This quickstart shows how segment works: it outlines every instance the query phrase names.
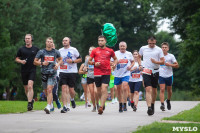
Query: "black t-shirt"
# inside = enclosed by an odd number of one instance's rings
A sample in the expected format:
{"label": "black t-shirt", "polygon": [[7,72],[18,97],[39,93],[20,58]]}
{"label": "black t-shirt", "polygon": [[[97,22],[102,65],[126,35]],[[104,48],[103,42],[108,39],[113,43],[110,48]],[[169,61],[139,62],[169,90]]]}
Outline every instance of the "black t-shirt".
{"label": "black t-shirt", "polygon": [[31,72],[36,71],[36,67],[33,63],[34,59],[36,55],[39,50],[37,47],[33,46],[30,48],[26,48],[28,47],[24,46],[20,48],[19,49],[17,53],[16,57],[18,57],[22,60],[26,60],[26,64],[22,64],[21,67],[21,72]]}

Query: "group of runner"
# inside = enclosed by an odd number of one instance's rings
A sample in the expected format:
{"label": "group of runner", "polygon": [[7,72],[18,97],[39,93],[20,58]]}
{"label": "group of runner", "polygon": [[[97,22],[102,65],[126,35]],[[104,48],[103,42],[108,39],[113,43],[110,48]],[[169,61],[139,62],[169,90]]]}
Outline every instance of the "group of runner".
{"label": "group of runner", "polygon": [[[49,37],[46,40],[46,48],[40,50],[36,47],[32,45],[33,37],[31,34],[25,34],[25,45],[19,49],[16,56],[16,62],[21,63],[21,74],[26,96],[27,96],[28,102],[27,110],[30,111],[33,109],[33,88],[36,72],[36,66],[41,66],[42,85],[47,97],[47,105],[44,110],[48,114],[54,110],[53,101],[56,101],[57,107],[62,108],[57,94],[58,88],[58,82],[62,89],[62,96],[63,108],[60,113],[65,113],[70,110],[70,99],[73,108],[77,107],[74,99],[75,95],[74,87],[75,87],[77,73],[83,74],[81,83],[85,84],[84,91],[86,102],[86,106],[88,106],[87,90],[90,92],[91,99],[93,106],[92,112],[96,112],[98,109],[98,114],[102,114],[105,109],[105,103],[108,94],[107,90],[109,83],[110,85],[112,93],[115,84],[118,91],[116,92],[119,102],[119,112],[127,111],[127,99],[131,91],[131,106],[136,112],[139,99],[139,90],[143,83],[146,90],[146,100],[148,108],[147,113],[149,115],[154,115],[154,105],[157,94],[158,78],[160,85],[160,92],[161,110],[165,111],[164,98],[165,84],[167,87],[168,94],[167,103],[167,107],[170,111],[171,107],[170,101],[172,94],[173,72],[171,67],[178,68],[178,64],[174,56],[168,53],[169,48],[169,44],[165,42],[161,45],[162,49],[156,45],[156,40],[154,36],[151,36],[147,41],[148,45],[141,47],[139,51],[135,50],[132,53],[127,51],[127,44],[123,41],[119,43],[119,50],[115,52],[106,46],[106,38],[102,35],[98,37],[98,43],[99,47],[90,47],[89,52],[89,56],[86,56],[85,63],[83,63],[78,72],[77,64],[83,61],[77,49],[71,46],[71,39],[68,37],[64,37],[62,43],[64,47],[56,51],[53,38]],[[140,60],[143,55],[143,61]],[[114,78],[114,84],[112,83]]]}

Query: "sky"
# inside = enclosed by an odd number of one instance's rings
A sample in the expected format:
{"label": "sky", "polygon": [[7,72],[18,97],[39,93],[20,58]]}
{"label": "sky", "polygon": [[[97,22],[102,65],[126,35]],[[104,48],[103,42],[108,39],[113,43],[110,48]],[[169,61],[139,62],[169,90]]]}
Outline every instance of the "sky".
{"label": "sky", "polygon": [[[170,28],[170,20],[168,19],[163,19],[159,21],[158,20],[158,24],[157,28],[158,26],[158,31],[157,32],[163,31],[172,32],[172,30],[170,30],[169,26]],[[176,41],[181,41],[180,36],[181,35],[175,34],[174,37]]]}

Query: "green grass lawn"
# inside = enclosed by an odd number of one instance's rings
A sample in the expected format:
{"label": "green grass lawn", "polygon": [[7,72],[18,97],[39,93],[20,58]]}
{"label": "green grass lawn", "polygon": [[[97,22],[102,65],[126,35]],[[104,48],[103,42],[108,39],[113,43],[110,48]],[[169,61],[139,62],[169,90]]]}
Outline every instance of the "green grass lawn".
{"label": "green grass lawn", "polygon": [[134,133],[169,133],[176,132],[181,133],[185,132],[183,133],[188,133],[189,131],[180,131],[180,128],[179,131],[173,131],[173,127],[191,127],[192,130],[194,127],[194,130],[197,126],[197,131],[191,131],[193,133],[197,133],[197,132],[199,133],[200,131],[200,124],[193,124],[191,123],[187,124],[183,123],[185,124],[175,123],[163,123],[155,122],[151,124],[146,126],[138,127],[137,131],[133,132]]}
{"label": "green grass lawn", "polygon": [[[16,113],[22,113],[27,112],[27,101],[0,101],[0,114]],[[46,107],[47,103],[47,102],[36,101],[34,104],[34,110],[42,110]],[[85,101],[76,101],[76,105],[84,105]],[[55,101],[54,103],[54,107],[56,107]]]}
{"label": "green grass lawn", "polygon": [[[173,127],[190,127],[192,130],[195,127],[197,127],[198,130],[196,132],[200,133],[200,124],[187,123],[181,124],[183,123],[165,123],[155,122],[151,124],[146,126],[138,127],[137,131],[133,132],[136,133],[167,133],[176,132],[180,133],[182,132],[186,133],[190,132],[195,133],[195,131],[173,131]],[[199,104],[193,108],[189,110],[186,110],[176,115],[171,117],[166,117],[162,119],[164,120],[170,120],[183,121],[200,122],[200,104]]]}
{"label": "green grass lawn", "polygon": [[200,104],[198,104],[198,105],[191,109],[190,110],[186,110],[177,114],[177,115],[171,117],[163,118],[163,120],[174,120],[183,121],[187,121],[200,122]]}

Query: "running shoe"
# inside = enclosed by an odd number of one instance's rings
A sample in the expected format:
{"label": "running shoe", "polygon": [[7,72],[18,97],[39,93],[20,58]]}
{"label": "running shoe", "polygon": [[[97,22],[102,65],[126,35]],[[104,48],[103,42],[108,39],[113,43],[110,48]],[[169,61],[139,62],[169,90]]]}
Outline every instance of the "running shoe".
{"label": "running shoe", "polygon": [[92,112],[96,112],[96,107],[93,107],[93,108]]}
{"label": "running shoe", "polygon": [[33,109],[32,104],[33,103],[28,103],[27,110],[30,111]]}
{"label": "running shoe", "polygon": [[160,108],[162,111],[165,111],[165,105],[161,105]]}
{"label": "running shoe", "polygon": [[166,99],[167,105],[167,109],[170,110],[171,110],[171,107],[170,100]]}
{"label": "running shoe", "polygon": [[88,107],[91,107],[91,105],[89,101],[88,103]]}
{"label": "running shoe", "polygon": [[131,101],[129,99],[128,104],[128,106],[131,106]]}
{"label": "running shoe", "polygon": [[32,102],[31,106],[32,104],[32,108],[33,110],[33,105],[35,101],[36,100],[32,99]]}
{"label": "running shoe", "polygon": [[98,112],[99,115],[102,115],[103,113],[103,107],[99,107]]}
{"label": "running shoe", "polygon": [[71,101],[72,107],[72,108],[76,108],[76,105],[74,100]]}
{"label": "running shoe", "polygon": [[152,111],[153,114],[152,115],[154,114],[155,110],[153,102],[151,105]]}
{"label": "running shoe", "polygon": [[134,103],[135,102],[131,103],[131,107],[133,108],[134,104]]}
{"label": "running shoe", "polygon": [[64,106],[62,110],[61,109],[61,113],[67,113],[67,111],[68,111],[66,107]]}
{"label": "running shoe", "polygon": [[50,110],[50,112],[53,112],[54,111],[54,107],[53,106]]}
{"label": "running shoe", "polygon": [[46,114],[50,114],[50,107],[49,109],[47,105],[44,110],[46,113]]}
{"label": "running shoe", "polygon": [[61,107],[61,104],[59,100],[57,100],[56,103],[58,109],[62,108]]}
{"label": "running shoe", "polygon": [[123,111],[127,111],[127,107],[126,103],[124,103],[123,110]]}
{"label": "running shoe", "polygon": [[118,103],[118,101],[116,97],[115,99],[115,103]]}
{"label": "running shoe", "polygon": [[147,113],[149,116],[153,115],[153,111],[151,107],[148,107]]}
{"label": "running shoe", "polygon": [[136,113],[137,107],[135,106],[133,106],[133,111],[135,111]]}
{"label": "running shoe", "polygon": [[112,99],[112,104],[116,103],[115,102],[115,99]]}

